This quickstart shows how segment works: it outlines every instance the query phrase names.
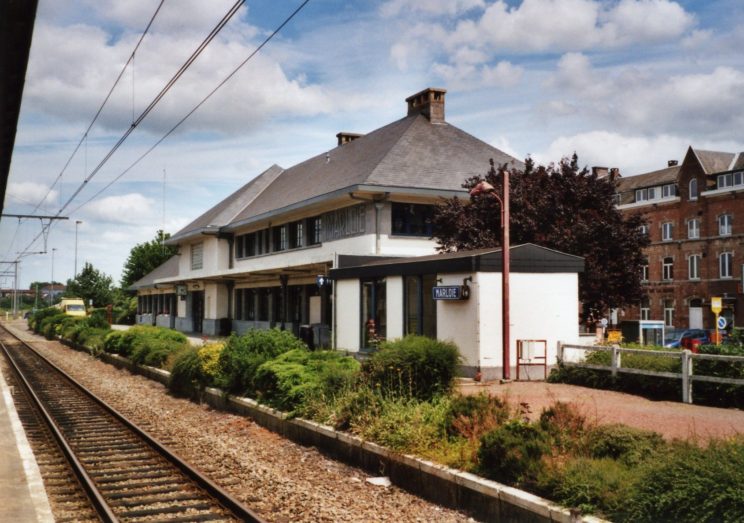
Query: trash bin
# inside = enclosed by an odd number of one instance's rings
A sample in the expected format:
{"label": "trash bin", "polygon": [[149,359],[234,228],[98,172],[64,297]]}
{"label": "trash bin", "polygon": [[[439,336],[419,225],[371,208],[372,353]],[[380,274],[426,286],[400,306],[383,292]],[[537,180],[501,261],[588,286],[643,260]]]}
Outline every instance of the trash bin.
{"label": "trash bin", "polygon": [[301,325],[299,332],[299,338],[307,345],[309,349],[313,350],[315,347],[314,340],[314,336],[313,329],[311,325]]}
{"label": "trash bin", "polygon": [[312,325],[312,332],[314,347],[319,348],[330,348],[330,329],[326,324],[317,323]]}

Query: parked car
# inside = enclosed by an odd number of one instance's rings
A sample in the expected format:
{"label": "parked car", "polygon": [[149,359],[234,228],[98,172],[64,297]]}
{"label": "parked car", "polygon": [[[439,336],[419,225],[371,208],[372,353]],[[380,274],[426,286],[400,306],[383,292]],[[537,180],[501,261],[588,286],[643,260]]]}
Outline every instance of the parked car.
{"label": "parked car", "polygon": [[697,340],[697,345],[707,344],[710,340],[707,331],[703,329],[670,329],[665,333],[664,347],[671,348],[683,348],[692,349],[693,340]]}

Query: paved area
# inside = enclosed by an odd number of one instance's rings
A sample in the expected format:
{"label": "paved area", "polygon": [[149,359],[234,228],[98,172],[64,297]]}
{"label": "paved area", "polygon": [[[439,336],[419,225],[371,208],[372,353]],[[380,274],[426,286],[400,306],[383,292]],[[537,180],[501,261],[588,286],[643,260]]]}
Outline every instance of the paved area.
{"label": "paved area", "polygon": [[9,388],[0,369],[0,522],[53,522],[54,520],[35,459],[27,440],[15,409]]}
{"label": "paved area", "polygon": [[483,385],[467,382],[460,385],[460,390],[466,394],[476,394],[482,391],[505,396],[515,407],[522,403],[528,406],[531,419],[537,419],[542,411],[557,401],[574,404],[586,417],[590,423],[607,424],[620,423],[661,433],[668,440],[694,438],[702,444],[713,438],[723,438],[744,433],[744,411],[740,410],[691,405],[675,402],[650,400],[637,396],[618,392],[594,389],[577,386],[533,381],[529,382],[494,383]]}

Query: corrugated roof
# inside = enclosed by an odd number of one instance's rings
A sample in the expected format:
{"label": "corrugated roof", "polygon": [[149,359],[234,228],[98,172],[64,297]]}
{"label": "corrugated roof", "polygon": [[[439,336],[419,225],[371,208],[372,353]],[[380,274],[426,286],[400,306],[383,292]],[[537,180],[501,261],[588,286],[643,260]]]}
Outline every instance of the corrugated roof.
{"label": "corrugated roof", "polygon": [[129,288],[129,290],[136,290],[144,288],[153,287],[155,280],[174,277],[178,275],[179,263],[179,255],[174,255],[152,271],[139,280],[132,284]]}

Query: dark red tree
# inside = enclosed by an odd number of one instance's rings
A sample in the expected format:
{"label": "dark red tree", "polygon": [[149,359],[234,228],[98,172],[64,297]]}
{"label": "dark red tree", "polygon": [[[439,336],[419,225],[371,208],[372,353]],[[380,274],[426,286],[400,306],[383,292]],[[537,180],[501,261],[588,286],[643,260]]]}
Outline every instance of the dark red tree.
{"label": "dark red tree", "polygon": [[[564,159],[556,165],[537,166],[527,158],[524,170],[510,169],[510,230],[511,244],[532,243],[585,258],[585,271],[579,276],[579,291],[582,304],[582,320],[590,324],[610,309],[639,301],[642,296],[640,270],[645,258],[642,249],[648,245],[648,237],[638,229],[646,221],[638,214],[625,217],[615,208],[615,184],[611,177],[600,177],[578,166],[578,159],[575,154],[571,159]],[[453,198],[438,204],[432,220],[440,251],[449,252],[458,250],[500,246],[501,237],[501,211],[499,201],[489,193],[481,193],[470,197],[468,202]],[[502,194],[502,177],[493,165],[484,177],[477,176],[465,180],[463,187],[470,190],[483,179],[495,187],[495,194]]]}

